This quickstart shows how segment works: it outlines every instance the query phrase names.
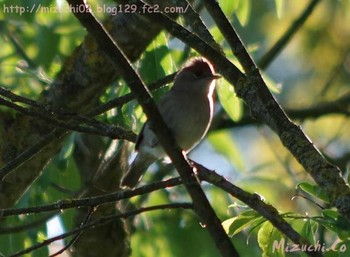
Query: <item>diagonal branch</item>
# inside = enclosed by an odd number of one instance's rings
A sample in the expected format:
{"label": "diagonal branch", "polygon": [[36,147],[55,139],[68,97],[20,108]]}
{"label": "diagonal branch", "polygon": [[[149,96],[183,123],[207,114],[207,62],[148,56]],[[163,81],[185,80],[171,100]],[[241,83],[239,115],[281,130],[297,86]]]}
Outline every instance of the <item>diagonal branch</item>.
{"label": "diagonal branch", "polygon": [[[101,51],[92,37],[88,36],[74,50],[62,66],[60,71],[50,85],[45,88],[38,98],[42,102],[48,103],[49,106],[60,107],[80,113],[87,113],[95,107],[98,99],[105,91],[107,87],[121,75],[118,69],[113,66],[109,60]],[[159,33],[163,27],[159,22],[155,22],[142,14],[136,13],[120,13],[114,16],[108,16],[104,23],[114,38],[133,62],[137,60],[149,44]],[[44,167],[58,151],[62,145],[62,141],[55,138],[46,144],[45,151],[40,151],[34,154],[31,159],[9,174],[0,184],[0,208],[7,208],[13,205],[42,173]],[[16,115],[16,117],[7,115],[1,116],[0,121],[8,125],[4,133],[0,134],[0,141],[7,143],[0,146],[0,166],[15,159],[25,151],[35,144],[48,132],[47,126],[26,115]],[[175,4],[175,0],[159,2],[161,6]],[[173,18],[179,14],[172,14]]]}
{"label": "diagonal branch", "polygon": [[246,49],[242,43],[238,35],[234,32],[234,28],[233,28],[220,7],[217,1],[209,0],[204,0],[205,7],[212,17],[217,25],[220,31],[223,35],[227,41],[233,53],[237,58],[241,64],[246,74],[248,75],[256,70],[256,66],[252,59],[250,58],[248,53]]}
{"label": "diagonal branch", "polygon": [[[198,170],[198,176],[200,180],[208,182],[222,189],[246,204],[250,207],[255,210],[259,213],[275,227],[288,237],[295,243],[299,245],[311,245],[310,242],[294,230],[292,226],[283,219],[279,214],[277,209],[261,200],[257,194],[251,194],[232,184],[223,177],[216,173],[215,171],[209,170],[205,167],[197,163],[195,165]],[[323,256],[322,254],[314,251],[306,252],[310,256]]]}
{"label": "diagonal branch", "polygon": [[258,63],[258,65],[262,70],[266,69],[269,64],[270,64],[289,42],[299,29],[300,29],[307,19],[312,13],[315,8],[320,1],[321,0],[312,0],[299,17],[294,21],[283,35],[270,49],[262,58]]}
{"label": "diagonal branch", "polygon": [[11,174],[10,173],[18,168],[26,162],[30,160],[45,149],[47,147],[51,144],[62,138],[66,133],[67,132],[62,130],[56,129],[55,129],[50,132],[44,136],[37,142],[33,145],[25,150],[10,161],[5,164],[0,170],[0,190],[2,190],[1,180],[2,181],[3,181],[7,175]]}
{"label": "diagonal branch", "polygon": [[180,177],[167,180],[147,185],[131,190],[118,191],[113,193],[108,194],[99,196],[82,198],[80,199],[73,199],[61,200],[56,203],[52,204],[39,206],[35,207],[22,208],[10,209],[0,209],[0,217],[4,217],[23,214],[31,214],[49,212],[74,208],[83,207],[96,207],[100,205],[114,202],[119,201],[124,199],[128,199],[135,196],[147,194],[154,191],[170,187],[173,187],[182,184]]}
{"label": "diagonal branch", "polygon": [[[244,100],[250,108],[252,117],[261,121],[268,125],[279,137],[282,143],[293,155],[318,184],[327,194],[331,202],[348,221],[350,221],[350,189],[341,176],[338,168],[330,163],[321,155],[319,151],[304,133],[301,128],[292,122],[287,116],[268,89],[261,76],[258,69],[252,70],[247,78],[228,60],[214,49],[204,42],[198,37],[167,17],[161,14],[153,14],[147,16],[162,23],[170,33],[192,47],[218,67],[223,76],[233,85],[238,96]],[[234,49],[240,49],[244,48],[243,44],[239,41]],[[231,33],[236,33],[232,28]],[[253,61],[247,61],[248,65]],[[249,54],[245,57],[250,58]]]}
{"label": "diagonal branch", "polygon": [[[347,116],[346,117],[350,115],[350,92],[349,92],[332,101],[326,101],[317,103],[308,107],[296,109],[297,108],[283,108],[287,114],[292,120],[296,120],[303,121],[307,119],[316,119],[327,115],[336,114]],[[217,130],[237,127],[249,125],[253,125],[261,123],[261,122],[250,117],[248,113],[245,113],[240,121],[234,122],[232,120],[222,116],[216,117],[210,130]]]}
{"label": "diagonal branch", "polygon": [[[192,183],[186,184],[186,188],[190,195],[193,201],[195,211],[207,228],[214,241],[216,246],[223,256],[238,256],[237,252],[224,230],[220,222],[199,184],[193,175],[192,169],[176,144],[169,130],[163,120],[148,90],[138,75],[134,70],[126,57],[121,51],[109,34],[105,31],[103,27],[88,10],[87,12],[73,13],[88,31],[95,39],[99,46],[110,59],[113,64],[121,70],[124,78],[148,117],[151,125],[165,151],[172,161],[183,180],[189,181]],[[84,1],[74,0],[67,0],[72,6],[85,5]]]}
{"label": "diagonal branch", "polygon": [[193,205],[190,203],[173,203],[171,204],[165,204],[146,207],[141,208],[119,214],[101,217],[96,220],[83,225],[71,231],[46,240],[41,243],[32,246],[28,248],[9,256],[10,257],[18,257],[48,245],[55,241],[63,239],[73,235],[76,235],[88,229],[103,225],[114,220],[119,219],[125,219],[146,212],[159,210],[170,209],[180,209],[178,208],[187,209],[192,209]]}
{"label": "diagonal branch", "polygon": [[[1,97],[0,98],[0,105],[6,106],[23,114],[36,118],[40,119],[47,123],[48,126],[52,126],[78,132],[89,134],[102,136],[109,137],[113,139],[125,139],[134,142],[136,138],[136,136],[133,132],[127,131],[117,126],[108,125],[103,123],[96,120],[88,119],[82,116],[70,114],[69,116],[73,117],[73,119],[67,119],[68,115],[64,115],[64,119],[60,119],[60,115],[54,115],[42,109],[33,109],[25,108],[7,100]],[[74,115],[79,120],[83,120],[92,126],[87,126],[81,125],[74,119]]]}
{"label": "diagonal branch", "polygon": [[[52,257],[57,256],[64,252],[64,251],[68,249],[76,242],[83,232],[83,230],[78,231],[80,232],[75,233],[74,237],[61,249],[53,254],[52,254],[48,257]],[[91,219],[92,215],[95,209],[90,207],[87,212],[85,217],[82,223],[80,224],[79,229],[81,229],[88,224],[88,223]]]}

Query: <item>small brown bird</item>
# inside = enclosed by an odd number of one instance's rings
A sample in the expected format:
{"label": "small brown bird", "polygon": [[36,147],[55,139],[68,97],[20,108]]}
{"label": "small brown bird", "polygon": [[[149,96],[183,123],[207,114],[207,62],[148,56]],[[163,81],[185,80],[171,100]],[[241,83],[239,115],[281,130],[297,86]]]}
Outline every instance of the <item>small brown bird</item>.
{"label": "small brown bird", "polygon": [[[213,67],[209,61],[204,58],[199,57],[190,59],[178,73],[175,78],[173,87],[165,94],[161,98],[157,105],[161,115],[171,132],[179,147],[186,152],[187,152],[197,145],[206,134],[210,126],[213,114],[213,93],[215,86],[215,80],[221,77],[215,73]],[[148,122],[146,122],[139,135],[136,144],[135,149],[138,153],[121,183],[122,187],[134,188],[137,184],[148,167],[157,160],[165,157],[165,153],[158,140],[154,132],[151,130]]]}

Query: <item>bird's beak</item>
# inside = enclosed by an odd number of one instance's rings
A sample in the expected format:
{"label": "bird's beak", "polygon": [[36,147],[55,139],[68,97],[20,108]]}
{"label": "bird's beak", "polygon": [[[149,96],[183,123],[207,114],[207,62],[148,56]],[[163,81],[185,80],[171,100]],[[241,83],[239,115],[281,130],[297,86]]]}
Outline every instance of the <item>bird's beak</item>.
{"label": "bird's beak", "polygon": [[213,81],[214,80],[222,78],[222,76],[218,74],[213,74],[212,77]]}

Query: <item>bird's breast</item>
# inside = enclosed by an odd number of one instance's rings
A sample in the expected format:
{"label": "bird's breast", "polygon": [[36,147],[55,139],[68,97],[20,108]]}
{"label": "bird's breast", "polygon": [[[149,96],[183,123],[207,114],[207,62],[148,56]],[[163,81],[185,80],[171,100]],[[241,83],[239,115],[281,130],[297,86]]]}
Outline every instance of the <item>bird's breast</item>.
{"label": "bird's breast", "polygon": [[[194,147],[205,135],[210,125],[212,117],[213,109],[213,105],[211,99],[206,96],[199,97],[199,95],[189,93],[178,96],[182,98],[169,105],[169,109],[165,108],[161,112],[170,130],[172,131],[174,138],[181,149],[188,151]],[[167,110],[174,114],[172,115],[163,115]]]}

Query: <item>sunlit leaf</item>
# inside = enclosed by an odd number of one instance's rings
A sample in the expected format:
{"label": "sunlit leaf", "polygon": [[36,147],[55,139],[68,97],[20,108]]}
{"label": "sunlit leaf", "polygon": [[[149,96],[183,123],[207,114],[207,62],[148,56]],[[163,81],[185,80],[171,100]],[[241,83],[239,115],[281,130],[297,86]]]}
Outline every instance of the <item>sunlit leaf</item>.
{"label": "sunlit leaf", "polygon": [[322,212],[323,216],[334,219],[334,220],[338,218],[339,214],[339,212],[335,210],[331,209],[326,209],[322,210]]}
{"label": "sunlit leaf", "polygon": [[280,232],[269,222],[265,222],[261,227],[258,232],[258,242],[259,246],[263,252],[262,257],[280,257],[284,256],[284,250],[285,244],[284,244],[287,239],[286,239],[282,237]]}
{"label": "sunlit leaf", "polygon": [[39,51],[38,55],[36,59],[38,63],[40,63],[45,67],[49,68],[51,64],[53,61],[53,59],[56,55],[57,50],[58,52],[58,44],[60,39],[60,35],[56,33],[53,29],[45,26],[40,26],[38,31],[37,40],[37,46],[38,44]]}
{"label": "sunlit leaf", "polygon": [[224,38],[219,29],[217,26],[214,26],[210,28],[210,32],[213,36],[213,37],[216,41],[220,43],[221,42],[225,39]]}
{"label": "sunlit leaf", "polygon": [[248,210],[235,217],[229,219],[224,221],[222,225],[228,235],[232,237],[240,232],[244,229],[249,227],[257,219],[261,217],[260,214],[255,211],[251,210]]}
{"label": "sunlit leaf", "polygon": [[220,6],[222,10],[225,14],[225,15],[230,17],[233,13],[238,7],[241,1],[242,0],[233,0],[229,1],[225,0],[220,0]]}
{"label": "sunlit leaf", "polygon": [[282,16],[283,16],[284,8],[284,0],[275,0],[276,10],[277,16],[280,20]]}
{"label": "sunlit leaf", "polygon": [[62,148],[59,154],[59,159],[65,159],[69,157],[72,153],[74,149],[74,140],[75,136],[74,135],[70,135],[64,146]]}
{"label": "sunlit leaf", "polygon": [[237,121],[241,119],[243,113],[241,100],[238,98],[235,92],[233,87],[224,79],[223,78],[216,88],[219,98],[221,104],[225,111],[233,121]]}
{"label": "sunlit leaf", "polygon": [[241,0],[240,2],[239,0],[239,5],[236,10],[236,14],[239,21],[242,26],[246,26],[248,23],[250,17],[251,9],[251,0]]}
{"label": "sunlit leaf", "polygon": [[303,191],[323,201],[324,202],[329,203],[329,199],[327,195],[322,188],[316,185],[308,183],[309,182],[302,182],[297,185],[297,188],[299,188]]}
{"label": "sunlit leaf", "polygon": [[142,77],[146,83],[152,82],[174,71],[173,63],[168,45],[167,46],[168,41],[164,33],[161,33],[150,45],[146,50],[143,56],[139,65],[139,71]]}
{"label": "sunlit leaf", "polygon": [[316,238],[316,233],[318,228],[318,224],[312,220],[311,219],[307,219],[304,224],[303,226],[300,234],[305,238],[311,243],[314,243]]}
{"label": "sunlit leaf", "polygon": [[250,17],[251,9],[251,0],[237,0],[227,1],[221,0],[220,2],[220,6],[223,11],[228,18],[229,19],[231,19],[233,13],[235,13],[241,25],[243,26],[247,25]]}

